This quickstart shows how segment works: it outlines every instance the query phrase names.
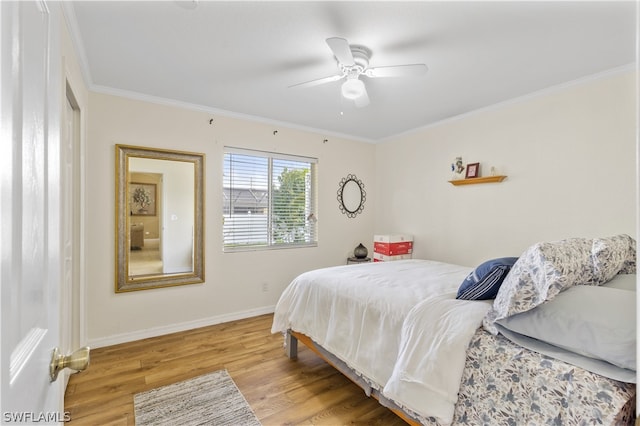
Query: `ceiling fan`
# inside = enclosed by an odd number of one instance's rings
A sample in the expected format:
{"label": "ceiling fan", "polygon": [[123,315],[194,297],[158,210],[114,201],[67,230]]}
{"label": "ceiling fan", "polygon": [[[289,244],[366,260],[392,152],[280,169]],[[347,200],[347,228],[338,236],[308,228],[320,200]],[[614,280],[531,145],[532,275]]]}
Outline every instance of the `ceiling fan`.
{"label": "ceiling fan", "polygon": [[417,76],[426,73],[428,68],[425,64],[411,64],[368,68],[371,51],[364,46],[350,45],[345,38],[333,37],[326,40],[327,44],[334,54],[338,62],[339,74],[293,85],[288,87],[310,87],[335,81],[346,78],[341,87],[341,93],[345,98],[354,100],[356,107],[362,107],[367,106],[370,102],[364,83],[359,77],[363,75],[370,78]]}

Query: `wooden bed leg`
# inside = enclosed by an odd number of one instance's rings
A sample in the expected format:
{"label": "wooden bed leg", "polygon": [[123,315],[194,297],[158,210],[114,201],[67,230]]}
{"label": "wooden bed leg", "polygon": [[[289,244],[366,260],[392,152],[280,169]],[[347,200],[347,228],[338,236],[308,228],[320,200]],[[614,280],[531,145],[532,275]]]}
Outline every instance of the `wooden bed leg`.
{"label": "wooden bed leg", "polygon": [[287,330],[285,340],[285,352],[288,358],[293,359],[297,359],[298,345],[298,339],[292,335],[290,330]]}

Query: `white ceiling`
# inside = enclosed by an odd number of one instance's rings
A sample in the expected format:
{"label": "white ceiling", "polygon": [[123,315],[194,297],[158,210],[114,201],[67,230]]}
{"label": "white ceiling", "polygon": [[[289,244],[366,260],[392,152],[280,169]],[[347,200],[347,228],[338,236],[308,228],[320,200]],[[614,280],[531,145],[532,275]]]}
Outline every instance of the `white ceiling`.
{"label": "white ceiling", "polygon": [[[90,90],[149,99],[168,100],[223,115],[243,117],[373,142],[383,140],[439,121],[591,75],[630,65],[636,58],[636,2],[584,2],[534,1],[530,2],[388,1],[364,2],[248,2],[186,1],[126,2],[94,1],[66,3],[65,10]],[[340,81],[303,89],[287,86],[336,74],[337,63],[325,40],[330,37],[344,37],[352,44],[364,45],[372,51],[370,67],[424,62],[430,70],[421,77],[363,79],[372,104],[360,109],[340,96]]]}

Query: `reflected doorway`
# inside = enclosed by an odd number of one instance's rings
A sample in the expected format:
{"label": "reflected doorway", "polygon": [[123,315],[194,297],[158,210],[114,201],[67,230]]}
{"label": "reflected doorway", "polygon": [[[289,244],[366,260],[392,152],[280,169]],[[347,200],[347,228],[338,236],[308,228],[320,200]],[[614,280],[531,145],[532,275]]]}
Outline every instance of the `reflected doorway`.
{"label": "reflected doorway", "polygon": [[133,276],[156,275],[163,273],[162,249],[162,211],[163,175],[159,173],[142,172],[130,171],[130,237],[129,274]]}

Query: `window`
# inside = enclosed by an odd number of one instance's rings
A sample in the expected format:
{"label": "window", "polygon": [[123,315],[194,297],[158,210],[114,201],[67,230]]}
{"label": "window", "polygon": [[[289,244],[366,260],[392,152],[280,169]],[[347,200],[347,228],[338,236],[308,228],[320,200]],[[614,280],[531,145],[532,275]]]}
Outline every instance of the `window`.
{"label": "window", "polygon": [[316,245],[316,204],[315,187],[316,159],[303,157],[225,147],[224,152],[223,191],[223,247],[225,252],[234,251],[273,248],[285,248]]}

